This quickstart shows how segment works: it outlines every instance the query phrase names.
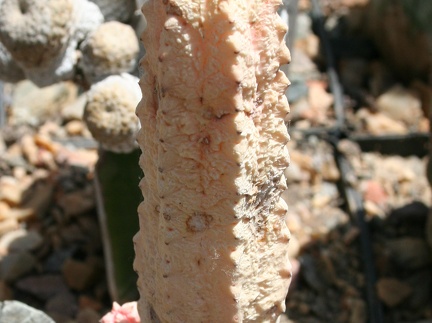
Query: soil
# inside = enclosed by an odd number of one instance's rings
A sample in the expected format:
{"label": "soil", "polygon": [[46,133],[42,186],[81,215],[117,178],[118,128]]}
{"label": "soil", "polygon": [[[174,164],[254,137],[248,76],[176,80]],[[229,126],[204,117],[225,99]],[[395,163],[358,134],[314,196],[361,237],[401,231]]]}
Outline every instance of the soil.
{"label": "soil", "polygon": [[[292,235],[289,250],[293,271],[293,278],[286,302],[287,310],[282,322],[401,323],[432,322],[432,250],[427,241],[429,233],[425,230],[431,204],[431,191],[426,177],[429,99],[432,92],[422,76],[414,76],[408,81],[395,74],[370,36],[346,27],[354,25],[368,1],[357,1],[323,1],[327,34],[335,60],[336,74],[344,91],[342,97],[334,92],[334,84],[327,69],[329,61],[322,50],[324,43],[309,1],[301,1],[289,75],[292,84],[287,93],[292,111],[287,120],[292,139],[289,145],[291,164],[286,173],[288,189],[283,196],[289,206],[287,223]],[[108,290],[102,241],[95,200],[94,173],[98,155],[97,145],[80,119],[83,101],[75,84],[67,83],[41,90],[25,105],[16,104],[29,96],[28,84],[24,82],[17,85],[6,84],[4,93],[8,114],[0,132],[0,300],[15,299],[43,310],[57,322],[95,322],[111,308],[112,301]],[[338,112],[336,106],[342,102],[344,125],[337,129]],[[352,197],[359,197],[360,204],[353,202]]]}

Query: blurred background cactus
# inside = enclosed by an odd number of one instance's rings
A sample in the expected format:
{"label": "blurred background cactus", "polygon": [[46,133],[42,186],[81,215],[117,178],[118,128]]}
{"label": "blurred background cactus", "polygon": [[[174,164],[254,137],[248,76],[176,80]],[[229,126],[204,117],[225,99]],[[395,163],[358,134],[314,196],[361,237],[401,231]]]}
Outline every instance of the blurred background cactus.
{"label": "blurred background cactus", "polygon": [[[137,206],[142,198],[138,188],[139,180],[142,176],[138,163],[139,156],[134,137],[139,128],[139,123],[134,111],[142,95],[138,83],[138,60],[144,53],[137,37],[146,23],[140,11],[141,1],[129,0],[116,1],[106,0],[1,0],[0,5],[0,80],[11,83],[32,81],[36,86],[49,88],[61,82],[69,89],[75,88],[70,83],[76,83],[76,88],[82,99],[79,103],[71,106],[68,113],[85,122],[94,139],[99,142],[99,161],[96,166],[95,173],[97,207],[103,240],[109,289],[112,300],[122,303],[137,299],[136,276],[132,266],[134,256],[132,238],[138,230]],[[1,122],[5,123],[6,114],[17,123],[26,123],[37,128],[47,115],[41,112],[39,120],[32,122],[28,117],[31,113],[12,109],[5,112],[4,92],[2,83],[0,104],[3,115]],[[57,101],[61,103],[63,94],[58,93]],[[42,112],[46,109],[46,105],[39,108]],[[59,112],[54,110],[52,116]]]}

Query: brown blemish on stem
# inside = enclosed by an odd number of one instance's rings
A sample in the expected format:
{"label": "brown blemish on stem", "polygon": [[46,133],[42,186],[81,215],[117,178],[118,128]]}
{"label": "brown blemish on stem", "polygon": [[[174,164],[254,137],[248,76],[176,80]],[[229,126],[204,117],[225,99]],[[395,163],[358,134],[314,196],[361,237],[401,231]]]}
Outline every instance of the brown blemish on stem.
{"label": "brown blemish on stem", "polygon": [[186,222],[187,230],[191,232],[200,232],[204,231],[209,228],[210,225],[214,218],[210,215],[205,213],[195,213],[195,214],[189,217]]}

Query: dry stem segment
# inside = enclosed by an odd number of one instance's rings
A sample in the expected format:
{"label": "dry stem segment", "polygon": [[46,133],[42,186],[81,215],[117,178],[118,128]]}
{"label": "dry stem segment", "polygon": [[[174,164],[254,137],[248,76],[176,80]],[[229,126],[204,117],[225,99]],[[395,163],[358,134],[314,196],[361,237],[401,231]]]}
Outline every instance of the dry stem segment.
{"label": "dry stem segment", "polygon": [[143,152],[140,162],[146,177],[140,182],[145,201],[139,207],[140,231],[134,239],[136,253],[135,268],[139,274],[138,285],[140,292],[139,310],[142,322],[216,322],[274,322],[285,307],[284,303],[291,275],[287,252],[289,233],[285,223],[286,205],[279,196],[285,188],[284,171],[289,162],[286,144],[289,139],[284,119],[289,110],[285,94],[288,80],[278,68],[291,60],[284,41],[285,25],[277,14],[280,0],[148,0],[142,8],[148,24],[142,38],[147,51],[141,65],[145,73],[141,80],[143,98],[137,110],[142,127],[137,138]]}

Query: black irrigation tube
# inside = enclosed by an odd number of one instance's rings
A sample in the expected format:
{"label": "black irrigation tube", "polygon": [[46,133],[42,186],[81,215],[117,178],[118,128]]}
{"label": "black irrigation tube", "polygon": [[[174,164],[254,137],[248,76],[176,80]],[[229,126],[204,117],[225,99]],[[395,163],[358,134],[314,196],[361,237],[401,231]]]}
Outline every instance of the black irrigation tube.
{"label": "black irrigation tube", "polygon": [[366,216],[362,198],[359,192],[350,183],[348,174],[354,175],[354,170],[345,156],[339,152],[336,146],[334,145],[336,160],[338,166],[341,174],[342,185],[344,189],[345,198],[347,202],[350,212],[360,231],[360,244],[363,261],[363,268],[366,279],[366,288],[365,292],[368,305],[369,317],[369,323],[380,323],[384,322],[383,314],[381,304],[376,293],[376,273],[373,258],[371,239],[369,229],[365,220]]}
{"label": "black irrigation tube", "polygon": [[343,90],[337,73],[334,55],[324,25],[324,18],[318,0],[312,0],[312,17],[317,24],[319,37],[322,43],[327,64],[327,73],[329,80],[330,89],[334,97],[334,109],[336,117],[336,125],[330,128],[321,127],[302,130],[303,135],[308,136],[312,135],[317,136],[329,142],[334,149],[336,161],[341,174],[341,181],[345,197],[352,219],[357,225],[360,231],[360,249],[363,260],[363,269],[365,276],[365,292],[368,305],[369,323],[384,323],[382,307],[376,293],[376,276],[370,234],[366,221],[366,213],[363,206],[363,202],[360,194],[351,184],[349,179],[354,173],[352,167],[346,157],[338,150],[338,141],[344,138],[351,138],[346,127],[343,98]]}

